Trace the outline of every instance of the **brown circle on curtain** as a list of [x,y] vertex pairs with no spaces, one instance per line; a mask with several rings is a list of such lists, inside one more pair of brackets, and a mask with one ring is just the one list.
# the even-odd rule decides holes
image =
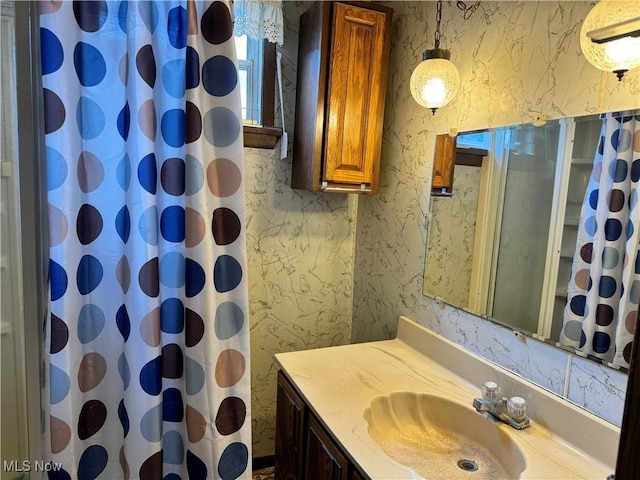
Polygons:
[[201,23],[201,27],[202,35],[207,42],[217,45],[225,42],[231,38],[233,33],[233,24],[229,9],[223,2],[217,1],[212,3],[202,16]]
[[56,454],[62,452],[68,445],[71,439],[71,429],[64,421],[54,416],[50,416],[50,426],[51,448],[52,453]]
[[604,304],[599,304],[596,309],[596,323],[601,326],[606,326],[610,325],[613,321],[614,317],[614,312],[612,307],[608,305]]
[[624,207],[625,201],[625,197],[624,192],[618,189],[614,189],[607,194],[607,199],[610,212],[619,212]]
[[630,342],[624,347],[623,352],[623,357],[627,363],[630,363],[631,352],[632,346],[632,342]]
[[51,331],[50,346],[50,353],[53,354],[60,352],[67,344],[69,337],[69,331],[65,322],[54,314],[52,312],[51,316],[50,327]]
[[588,290],[589,283],[590,279],[590,271],[587,269],[581,269],[576,273],[575,278],[575,282],[578,287],[583,290]]
[[215,210],[214,209],[212,221],[212,231],[214,239],[217,245],[228,245],[234,242],[240,234],[241,230],[241,224],[240,220],[234,211],[228,208],[222,207]]
[[632,335],[636,334],[635,333],[636,328],[637,324],[637,318],[638,312],[634,310],[634,311],[629,312],[625,319],[625,327],[628,333]]
[[141,290],[148,296],[154,298],[158,296],[160,287],[159,284],[159,260],[157,256],[144,264],[139,272],[138,279]]
[[593,254],[593,243],[587,243],[582,246],[580,250],[580,256],[582,260],[589,264],[592,262]]
[[199,314],[188,308],[186,308],[185,317],[185,345],[188,347],[192,347],[199,343],[203,336],[205,328],[203,320]]
[[141,47],[138,51],[136,57],[136,67],[141,78],[152,88],[154,87],[156,79],[156,63],[152,45],[148,44]]
[[182,350],[179,345],[174,343],[163,346],[162,351],[162,377],[166,378],[177,379],[182,377],[183,373],[184,356]]
[[162,477],[163,454],[162,449],[145,460],[141,466],[139,472],[139,478],[142,480],[154,480]]
[[106,421],[107,413],[106,406],[101,401],[93,399],[95,400],[90,400],[83,404],[79,415],[78,424],[78,436],[81,440],[85,440],[93,435],[100,430]]
[[186,143],[190,143],[195,141],[199,139],[201,135],[202,129],[202,122],[201,113],[196,105],[191,102],[187,101],[186,104]]
[[226,397],[221,403],[216,416],[215,423],[217,431],[222,435],[229,435],[239,431],[246,419],[246,405],[243,400],[237,397]]

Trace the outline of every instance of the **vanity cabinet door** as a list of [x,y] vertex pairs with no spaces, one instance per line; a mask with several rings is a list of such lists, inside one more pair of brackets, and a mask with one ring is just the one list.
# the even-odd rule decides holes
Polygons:
[[305,436],[306,422],[306,404],[289,383],[282,372],[278,372],[276,416],[275,475],[276,480],[299,480],[303,478]]
[[357,470],[354,468],[352,471],[350,478],[350,480],[368,480],[368,477],[366,477]]
[[349,462],[318,421],[313,415],[309,415],[307,443],[306,480],[348,480],[349,466]]

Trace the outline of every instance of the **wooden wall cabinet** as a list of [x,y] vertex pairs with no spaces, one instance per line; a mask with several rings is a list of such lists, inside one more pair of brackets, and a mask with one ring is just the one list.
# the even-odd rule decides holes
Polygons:
[[445,134],[436,136],[436,146],[434,155],[432,185],[432,196],[453,196],[453,187],[454,171],[455,165],[461,165],[478,167],[482,166],[483,158],[487,156],[489,152],[485,149],[473,148],[461,148],[457,147],[456,137],[455,138]]
[[278,376],[276,419],[275,480],[364,480],[368,478],[357,469],[330,434],[322,425],[283,373],[279,371]]
[[456,158],[456,138],[443,133],[443,135],[436,135],[436,143],[433,166],[432,187],[432,195],[453,195],[453,181],[454,169]]
[[291,187],[297,189],[346,193],[377,193],[391,30],[392,8],[365,2],[320,2],[313,4],[300,18],[296,106]]

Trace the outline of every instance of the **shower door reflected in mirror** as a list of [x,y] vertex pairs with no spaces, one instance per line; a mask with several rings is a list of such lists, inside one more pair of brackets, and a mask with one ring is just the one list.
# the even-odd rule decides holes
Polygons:
[[457,144],[461,146],[476,147],[480,144],[489,151],[480,167],[455,165],[453,198],[441,197],[432,198],[425,266],[424,294],[519,330],[556,343],[562,324],[562,319],[575,244],[580,211],[591,170],[600,133],[601,121],[597,115],[549,122],[543,126],[524,125],[459,135]]

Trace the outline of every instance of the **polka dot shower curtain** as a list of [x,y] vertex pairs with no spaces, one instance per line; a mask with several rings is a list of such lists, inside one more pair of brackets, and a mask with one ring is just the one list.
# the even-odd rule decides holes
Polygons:
[[56,479],[223,479],[250,478],[250,389],[244,218],[242,133],[232,18],[229,3],[186,1],[142,1],[40,2],[50,236],[50,314],[47,327],[46,422],[51,462],[61,462],[62,469],[49,475]]
[[608,114],[604,117],[600,140],[580,217],[577,243],[560,341],[564,344],[576,348],[579,352],[618,366],[628,367],[635,328],[640,294],[640,258],[639,254],[640,224],[639,188],[640,184],[640,109],[632,112]]

